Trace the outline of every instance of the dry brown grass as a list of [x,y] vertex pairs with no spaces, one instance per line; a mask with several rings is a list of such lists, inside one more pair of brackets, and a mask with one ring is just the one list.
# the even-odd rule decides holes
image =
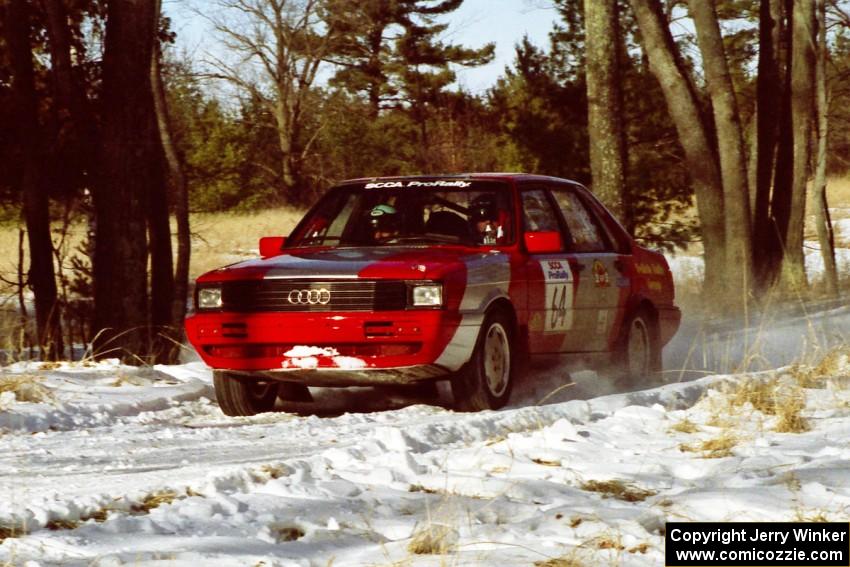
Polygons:
[[542,466],[553,467],[561,467],[561,460],[556,460],[540,458],[533,458],[532,461],[534,463]]
[[802,365],[796,365],[791,368],[790,372],[791,376],[795,379],[801,388],[825,388],[829,379],[839,376],[847,375],[846,369],[850,360],[850,346],[845,345],[841,345],[829,350],[817,363],[812,366]]
[[149,380],[143,377],[121,372],[109,385],[113,387],[122,387],[126,385],[133,386],[145,386],[150,384]]
[[424,493],[429,494],[440,494],[444,492],[436,489],[429,488],[419,484],[411,484],[408,488],[408,492]]
[[84,522],[90,520],[94,520],[99,523],[106,521],[110,510],[107,508],[102,508],[92,512],[81,517],[81,521]]
[[53,531],[64,530],[72,530],[82,524],[82,520],[55,519],[46,523],[45,526],[48,529]]
[[457,530],[452,525],[430,522],[415,531],[407,548],[410,553],[416,555],[445,555],[451,552],[455,548],[458,538]]
[[[259,237],[265,236],[288,235],[305,211],[285,207],[255,212],[233,212],[195,213],[190,216],[190,224],[193,236],[190,277],[194,278],[207,271],[238,260],[243,257],[257,254]],[[0,249],[8,251],[0,261],[0,276],[9,281],[17,281],[17,259],[19,223],[8,222],[0,224]],[[87,224],[83,221],[71,223],[65,245],[68,255],[65,262],[66,266],[70,266],[70,257],[79,254],[78,247],[84,240],[87,230]],[[14,289],[0,280],[0,297],[10,297],[14,295]],[[28,269],[28,249],[25,241],[24,260],[24,274]],[[172,222],[172,234],[176,234],[176,225]],[[54,223],[53,228],[58,229],[60,223]],[[176,250],[176,240],[172,243]]]
[[570,518],[570,522],[569,524],[571,528],[575,528],[579,526],[583,522],[583,518],[578,516],[575,516]]
[[794,521],[798,522],[815,523],[823,523],[832,521],[826,513],[825,511],[821,510],[812,511],[808,513],[802,510],[797,510],[795,514]]
[[52,395],[49,390],[40,384],[41,378],[31,374],[16,374],[0,376],[0,393],[7,392],[12,392],[18,402],[40,403],[52,401]]
[[623,546],[619,539],[616,539],[609,536],[602,536],[592,541],[592,545],[597,549],[604,550],[608,549],[612,549],[617,551],[621,551],[625,550],[625,546]]
[[192,215],[191,222],[193,235],[190,275],[194,278],[205,272],[239,260],[244,256],[257,256],[259,239],[263,236],[283,236],[288,235],[303,215],[304,211],[288,208],[278,208],[252,213],[201,213]]
[[657,492],[638,487],[632,484],[624,482],[620,480],[614,480],[600,481],[593,480],[582,483],[581,487],[583,490],[600,493],[606,498],[610,497],[629,502],[639,502],[644,500],[649,497],[654,496]]
[[775,378],[767,380],[746,380],[742,382],[730,394],[730,404],[734,407],[740,407],[748,404],[765,415],[775,416],[777,420],[773,430],[778,432],[797,433],[808,431],[809,425],[802,413],[806,406],[806,394],[804,389],[800,387],[798,383],[791,383],[780,378]]
[[699,426],[694,423],[687,418],[685,418],[671,426],[669,429],[671,431],[688,434],[692,434],[700,431]]
[[732,455],[732,448],[737,445],[739,440],[734,435],[725,430],[719,437],[692,444],[679,444],[679,450],[685,452],[695,452],[702,453],[701,458],[724,458]]
[[295,541],[305,536],[305,531],[300,527],[292,524],[284,523],[279,524],[274,524],[270,526],[270,532],[277,542],[279,543]]
[[[265,236],[288,235],[303,215],[304,211],[282,207],[253,213],[242,212],[198,213],[191,215],[192,244],[190,274],[192,280],[210,270],[248,258],[257,257],[259,237]],[[7,222],[0,224],[0,250],[7,251],[0,259],[0,348],[10,352],[23,352],[28,345],[25,337],[33,335],[33,328],[23,328],[17,312],[16,287],[3,281],[15,282],[18,278],[18,231],[20,222]],[[71,223],[62,249],[66,255],[63,264],[65,274],[70,275],[72,257],[80,257],[79,247],[85,238],[88,227],[84,221]],[[25,241],[23,274],[28,270],[28,251]],[[172,234],[176,235],[176,226],[172,221]],[[53,223],[54,230],[60,228],[59,223]],[[0,364],[12,361],[0,359]],[[176,238],[172,243],[176,251]]]
[[0,542],[6,539],[13,538],[21,537],[27,533],[23,526],[24,525],[20,525],[0,524]]
[[17,310],[18,303],[16,298],[9,299],[3,284],[0,280],[0,301],[7,300],[0,310],[0,348],[6,352],[0,356],[0,364],[15,362],[16,358],[12,353],[18,353],[25,352],[29,345],[29,337],[33,337],[35,330],[34,316],[28,321],[23,322]]
[[584,567],[585,564],[574,557],[566,556],[557,558],[549,559],[542,561],[538,561],[534,563],[534,567]]
[[282,465],[271,465],[267,464],[262,466],[260,470],[271,479],[277,479],[281,477],[289,475],[287,468]]
[[165,490],[148,494],[144,498],[141,503],[136,504],[131,507],[131,510],[136,513],[148,513],[153,509],[165,504],[170,504],[180,496],[173,491]]
[[827,180],[827,195],[830,207],[839,208],[850,208],[850,177],[834,177]]

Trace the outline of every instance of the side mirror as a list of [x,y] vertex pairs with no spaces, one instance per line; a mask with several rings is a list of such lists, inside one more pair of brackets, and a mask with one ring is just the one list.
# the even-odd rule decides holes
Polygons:
[[523,235],[526,248],[529,254],[541,254],[562,252],[563,245],[560,233],[556,231],[548,231],[544,232],[527,232]]
[[260,256],[264,258],[279,255],[286,241],[286,237],[278,236],[272,237],[262,237],[259,242],[259,248]]

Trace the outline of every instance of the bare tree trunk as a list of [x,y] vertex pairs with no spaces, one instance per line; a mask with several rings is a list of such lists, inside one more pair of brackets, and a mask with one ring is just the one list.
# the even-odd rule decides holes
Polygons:
[[828,130],[828,97],[826,81],[826,66],[828,51],[826,40],[826,0],[817,0],[818,45],[816,71],[816,91],[817,139],[818,143],[815,179],[813,189],[812,201],[821,253],[824,264],[824,278],[827,295],[831,297],[837,297],[839,293],[839,286],[834,247],[834,237],[828,207],[826,192],[826,177]]
[[761,0],[760,9],[758,73],[757,80],[756,181],[753,216],[753,237],[756,283],[762,293],[772,281],[778,254],[781,250],[777,233],[771,214],[771,193],[779,127],[779,113],[782,96],[779,67],[778,50],[781,39],[782,0]]
[[[157,166],[152,173],[156,178],[149,192],[149,224],[151,264],[151,321],[157,334],[153,343],[153,353],[157,362],[166,363],[174,361],[175,345],[175,325],[172,314],[175,299],[173,261],[169,215],[169,204],[168,193],[161,165],[164,152],[161,115],[167,111],[164,107],[160,109],[158,88],[161,88],[161,78],[159,74],[159,60],[157,28],[155,26],[152,53],[149,66],[151,93],[155,121],[151,134],[153,138],[152,145],[157,146]],[[160,14],[160,0],[155,0],[156,19],[158,24]]]
[[594,192],[609,209],[632,231],[633,224],[625,186],[626,146],[623,122],[621,81],[619,56],[621,43],[619,17],[616,0],[584,0],[588,113],[589,150]]
[[27,325],[29,317],[26,303],[25,290],[28,285],[27,277],[24,270],[26,251],[25,243],[27,236],[27,232],[24,228],[19,228],[18,239],[18,248],[16,288],[19,312],[19,323],[20,327],[19,336],[19,349],[22,353],[28,345],[31,349],[31,341],[28,336]]
[[174,298],[171,311],[171,325],[178,329],[181,328],[186,314],[191,247],[191,237],[189,220],[188,185],[184,173],[183,162],[176,149],[173,139],[164,86],[162,79],[158,49],[156,45],[151,65],[151,76],[158,129],[171,183],[177,230],[177,253],[174,276]]
[[725,266],[725,243],[724,208],[721,179],[717,157],[709,139],[693,86],[680,60],[675,44],[658,0],[631,0],[652,72],[659,82],[685,154],[687,164],[696,195],[704,247],[705,269],[705,290],[709,297],[723,297],[721,288]]
[[50,228],[48,192],[41,174],[44,164],[42,132],[38,115],[38,102],[35,86],[33,59],[30,41],[30,14],[28,4],[22,0],[8,0],[3,11],[5,32],[13,78],[11,87],[13,104],[15,109],[14,138],[18,143],[23,166],[21,185],[30,256],[29,285],[34,291],[37,329],[37,341],[44,359],[55,359],[63,354],[60,307],[57,298],[57,289],[53,261],[53,249]]
[[169,214],[168,195],[162,170],[162,150],[155,122],[142,134],[152,138],[147,142],[155,152],[151,157],[151,182],[147,194],[147,203],[150,267],[150,319],[152,335],[149,350],[157,363],[167,363],[172,362],[170,355],[175,346],[171,337],[173,327],[172,314],[174,299],[174,275]]
[[[42,0],[41,4],[45,10],[51,69],[52,98],[51,111],[52,117],[56,124],[56,134],[50,136],[46,145],[51,157],[48,163],[50,183],[53,194],[62,196],[69,208],[81,188],[85,187],[87,182],[86,176],[90,169],[89,150],[93,136],[85,137],[93,128],[83,115],[85,104],[85,88],[75,80],[72,62],[72,37],[67,10],[62,0]],[[63,282],[62,264],[57,257],[58,279]],[[63,288],[60,298],[67,306],[67,296]]]
[[94,194],[96,233],[93,268],[94,282],[94,351],[97,356],[120,356],[128,361],[137,361],[148,353],[150,346],[148,305],[146,224],[151,186],[162,181],[158,174],[159,152],[150,83],[150,68],[156,21],[155,0],[137,0],[133,2],[109,2],[108,7],[103,68],[102,129],[100,155],[101,175]]
[[783,22],[779,54],[780,68],[784,70],[779,108],[777,145],[772,197],[770,204],[771,223],[770,230],[773,237],[769,242],[771,246],[765,255],[764,285],[773,285],[778,280],[786,247],[785,241],[792,212],[792,185],[794,150],[791,114],[791,65],[793,0],[782,0]]
[[[758,137],[757,133],[758,117],[758,110],[757,106],[746,129],[746,134],[745,143],[748,143],[747,178],[751,219],[750,220],[754,235],[755,212],[758,180]],[[753,241],[753,249],[755,254],[756,243]],[[754,256],[753,266],[755,271],[756,260]]]
[[745,145],[735,92],[729,72],[715,6],[715,0],[689,0],[690,12],[694,20],[705,72],[707,87],[711,98],[716,127],[719,158],[723,189],[726,246],[725,251],[726,267],[724,275],[728,285],[739,292],[728,297],[735,304],[745,301],[752,289],[752,241]]
[[784,240],[785,248],[782,265],[782,283],[785,290],[799,290],[807,285],[803,249],[803,237],[807,184],[809,173],[811,134],[814,103],[815,61],[815,19],[814,0],[794,0],[792,24],[791,77],[791,115],[793,142],[793,160],[790,215]]

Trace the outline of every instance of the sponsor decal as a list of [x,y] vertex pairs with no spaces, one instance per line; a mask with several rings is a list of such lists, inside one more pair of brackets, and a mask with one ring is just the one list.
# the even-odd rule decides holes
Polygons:
[[545,270],[547,282],[560,280],[571,281],[569,264],[565,261],[558,260],[550,261],[545,262],[546,272]]
[[595,260],[592,269],[592,273],[596,287],[610,287],[610,278],[607,269],[600,260]]
[[665,275],[665,271],[662,265],[658,264],[640,263],[636,263],[635,268],[638,273],[642,275]]
[[452,188],[466,188],[470,187],[472,183],[468,181],[456,180],[445,180],[423,181],[411,180],[413,181],[400,181],[372,182],[365,184],[364,189],[396,188],[439,187]]
[[405,186],[400,182],[374,182],[368,183],[365,186],[366,189],[389,188],[397,188]]
[[561,333],[571,329],[573,325],[573,319],[574,313],[572,308],[574,291],[572,271],[567,260],[554,259],[540,261],[545,280],[546,304],[545,319],[543,329],[545,333]]

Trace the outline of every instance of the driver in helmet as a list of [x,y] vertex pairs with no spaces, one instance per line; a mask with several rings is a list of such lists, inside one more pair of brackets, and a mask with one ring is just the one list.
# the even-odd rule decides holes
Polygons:
[[401,221],[400,216],[392,205],[386,204],[379,204],[372,209],[369,214],[369,223],[371,228],[374,242],[379,242],[399,236]]
[[497,204],[495,195],[491,194],[482,194],[475,198],[470,205],[470,220],[474,232],[480,244],[489,245],[496,245],[503,241],[504,237],[503,227],[501,225],[500,210]]

